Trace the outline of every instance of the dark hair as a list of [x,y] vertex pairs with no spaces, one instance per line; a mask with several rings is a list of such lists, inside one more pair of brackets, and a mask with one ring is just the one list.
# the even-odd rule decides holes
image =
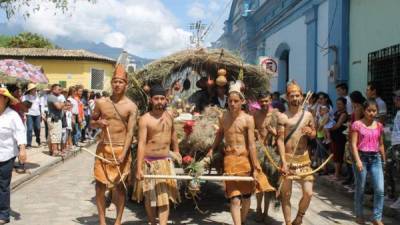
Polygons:
[[99,93],[95,93],[95,97],[96,99],[101,98],[101,94]]
[[341,84],[337,84],[336,87],[336,88],[340,88],[346,91],[347,94],[348,90],[348,85],[345,83],[339,83]]
[[88,100],[89,96],[89,91],[86,89],[84,89],[82,93],[82,97],[83,99]]
[[68,96],[72,96],[74,91],[76,91],[76,88],[74,86],[70,86],[72,87],[69,87],[68,92]]
[[16,90],[21,90],[23,89],[19,86],[21,85],[15,84],[10,84],[6,86],[8,87],[7,88],[12,95]]
[[345,106],[347,103],[347,99],[343,97],[339,97],[339,99],[338,97],[336,101],[341,101]]
[[374,81],[369,81],[367,85],[369,86],[370,90],[375,91],[377,96],[380,96],[381,92],[380,87],[379,89],[379,85],[378,83]]
[[314,93],[312,93],[311,98],[313,101],[316,101],[318,98],[319,97],[318,94]]
[[354,91],[350,94],[350,98],[353,104],[354,103],[363,104],[366,100],[366,99],[362,94],[360,91]]
[[280,99],[280,92],[276,91],[272,93],[272,97],[277,97],[275,98]]
[[322,96],[323,98],[327,99],[327,101],[328,105],[333,106],[332,102],[328,94],[324,92],[320,92],[319,91],[318,96]]
[[57,84],[52,84],[51,86],[51,90],[53,90],[57,87],[60,87],[60,84],[55,83]]
[[65,103],[71,103],[71,101],[70,100],[66,100]]
[[102,96],[104,97],[108,97],[111,95],[106,91],[102,91]]
[[366,100],[362,105],[364,109],[364,110],[373,105],[378,109],[378,105],[375,100]]
[[271,93],[267,90],[263,91],[260,91],[258,94],[257,99],[263,99],[261,98],[271,97]]

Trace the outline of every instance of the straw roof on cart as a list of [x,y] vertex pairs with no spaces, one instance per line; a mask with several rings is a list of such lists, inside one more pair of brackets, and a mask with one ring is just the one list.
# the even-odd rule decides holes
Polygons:
[[171,75],[189,68],[197,72],[192,74],[207,74],[210,78],[215,79],[217,74],[218,69],[224,68],[227,72],[227,77],[228,81],[234,81],[238,79],[240,72],[243,76],[243,81],[246,86],[245,95],[251,98],[256,96],[260,90],[265,90],[269,88],[269,80],[272,75],[264,71],[258,66],[247,64],[245,64],[241,58],[234,54],[224,49],[213,49],[209,50],[205,49],[191,49],[178,52],[158,60],[154,61],[130,76],[133,87],[129,91],[129,95],[136,100],[143,103],[143,98],[144,94],[141,88],[145,84],[162,84],[165,80],[169,79]]

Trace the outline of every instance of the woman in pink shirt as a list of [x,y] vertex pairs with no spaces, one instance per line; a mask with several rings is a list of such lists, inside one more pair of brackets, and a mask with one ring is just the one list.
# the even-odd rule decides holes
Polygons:
[[382,215],[384,200],[384,186],[383,163],[385,160],[385,154],[383,142],[383,125],[375,120],[374,119],[378,111],[378,107],[375,101],[366,101],[363,105],[364,113],[364,117],[361,119],[354,122],[351,127],[352,131],[351,136],[352,151],[355,163],[354,166],[355,183],[354,206],[355,206],[356,222],[360,224],[364,224],[363,213],[363,203],[364,191],[367,174],[368,172],[372,178],[374,197],[372,221],[374,225],[383,225],[382,220]]

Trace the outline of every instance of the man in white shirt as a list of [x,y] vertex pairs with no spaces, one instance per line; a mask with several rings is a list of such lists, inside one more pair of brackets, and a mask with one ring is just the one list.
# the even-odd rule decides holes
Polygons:
[[374,82],[368,82],[367,88],[366,89],[366,93],[367,99],[371,100],[375,100],[378,106],[378,112],[377,117],[376,119],[383,124],[385,124],[385,119],[387,114],[387,110],[386,103],[380,97],[380,89],[378,84]]
[[351,100],[348,94],[348,85],[345,83],[341,83],[337,85],[336,86],[336,90],[338,97],[342,97],[346,99],[346,111],[348,115],[351,115],[353,111],[352,107]]
[[32,103],[32,105],[29,110],[26,114],[27,138],[27,148],[32,147],[32,130],[34,131],[36,139],[37,145],[40,146],[41,144],[40,136],[41,124],[41,116],[42,116],[40,104],[41,106],[41,103],[40,98],[37,93],[37,89],[36,84],[30,83],[29,84],[27,90],[27,94],[22,97],[22,101],[28,101]]

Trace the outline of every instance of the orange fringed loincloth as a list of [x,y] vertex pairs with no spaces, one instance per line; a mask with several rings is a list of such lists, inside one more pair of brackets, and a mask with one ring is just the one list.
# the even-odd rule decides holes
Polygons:
[[300,176],[296,175],[296,174],[307,173],[312,171],[311,165],[311,161],[309,155],[307,150],[305,153],[301,155],[297,155],[293,156],[293,154],[285,154],[286,160],[289,163],[288,166],[290,174],[294,174],[295,175],[289,175],[285,178],[289,179],[294,180],[313,181],[314,180],[314,176],[312,174],[304,176]]
[[[264,192],[270,192],[275,190],[269,183],[267,178],[264,173],[260,172],[256,178],[256,182],[240,181],[225,181],[225,187],[226,197],[231,198],[237,196],[248,195],[253,193]],[[252,170],[250,162],[248,156],[226,155],[224,158],[224,171],[225,175],[234,176],[252,176],[251,172]]]
[[[180,202],[180,197],[177,182],[175,179],[143,179],[145,180],[138,181],[136,180],[134,189],[133,200],[140,202],[145,198],[150,200],[150,205],[153,207],[157,207],[169,205],[169,200],[176,204]],[[146,160],[143,164],[143,175],[175,175],[174,167],[171,159],[167,158],[162,159],[152,160]]]
[[[100,159],[96,158],[94,165],[94,176],[96,180],[104,184],[109,188],[113,188],[116,184],[117,185],[121,182],[126,180],[131,171],[131,155],[128,151],[127,156],[123,162],[124,163],[118,164],[120,165],[110,164]],[[110,145],[105,144],[103,143],[99,143],[96,150],[96,154],[112,162],[115,162],[112,151]],[[113,146],[115,157],[118,158],[123,152],[123,146]],[[123,177],[121,178],[117,168],[118,166]]]

